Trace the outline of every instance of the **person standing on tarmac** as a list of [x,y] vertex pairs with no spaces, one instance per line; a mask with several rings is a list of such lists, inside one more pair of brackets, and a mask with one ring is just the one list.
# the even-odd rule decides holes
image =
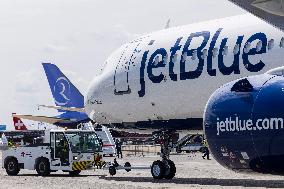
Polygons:
[[203,142],[204,148],[204,152],[203,150],[204,153],[202,157],[204,160],[207,155],[207,160],[210,160],[209,155],[209,151],[207,142],[204,138]]
[[116,147],[116,151],[118,159],[119,157],[119,153],[121,156],[121,158],[123,158],[122,155],[122,144],[117,138],[115,143]]
[[62,165],[66,165],[64,164],[68,163],[68,146],[67,141],[66,141],[63,139],[61,139],[58,145],[57,149],[59,158],[60,158],[61,164]]

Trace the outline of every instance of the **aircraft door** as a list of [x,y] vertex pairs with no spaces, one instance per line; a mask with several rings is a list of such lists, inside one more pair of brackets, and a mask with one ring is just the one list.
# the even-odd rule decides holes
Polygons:
[[114,93],[115,95],[119,95],[130,94],[131,92],[130,81],[131,83],[131,78],[129,78],[129,72],[131,68],[134,64],[135,59],[136,59],[138,54],[141,50],[140,51],[139,47],[142,42],[141,40],[139,41],[134,41],[127,44],[125,46],[121,53],[121,54],[118,60],[117,59],[118,63],[115,70],[114,79],[114,88],[115,86]]

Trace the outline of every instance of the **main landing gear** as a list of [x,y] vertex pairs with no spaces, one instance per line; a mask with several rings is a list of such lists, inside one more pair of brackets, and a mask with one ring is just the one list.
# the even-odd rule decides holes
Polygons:
[[154,179],[161,179],[165,178],[166,179],[171,179],[175,176],[176,172],[176,168],[174,162],[169,159],[170,154],[171,150],[178,139],[177,133],[173,130],[161,130],[153,133],[154,138],[157,143],[161,144],[161,155],[162,160],[160,160],[154,161],[151,167],[151,173]]

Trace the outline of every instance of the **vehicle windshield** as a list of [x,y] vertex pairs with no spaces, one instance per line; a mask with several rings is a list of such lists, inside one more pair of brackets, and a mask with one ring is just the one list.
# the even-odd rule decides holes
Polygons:
[[92,132],[73,132],[71,133],[65,133],[68,141],[73,152],[88,153],[100,152],[102,149],[101,143],[100,143],[96,133]]

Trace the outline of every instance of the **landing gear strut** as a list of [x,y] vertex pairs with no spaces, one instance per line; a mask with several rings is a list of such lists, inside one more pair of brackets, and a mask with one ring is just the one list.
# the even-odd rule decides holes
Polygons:
[[151,172],[154,179],[163,179],[163,178],[167,179],[171,179],[175,176],[176,170],[176,168],[174,162],[169,159],[170,154],[171,150],[174,146],[174,142],[175,144],[177,140],[178,139],[177,134],[174,130],[162,130],[153,133],[154,138],[157,143],[161,144],[161,155],[160,155],[162,159],[160,162],[160,160],[154,161],[151,167]]

